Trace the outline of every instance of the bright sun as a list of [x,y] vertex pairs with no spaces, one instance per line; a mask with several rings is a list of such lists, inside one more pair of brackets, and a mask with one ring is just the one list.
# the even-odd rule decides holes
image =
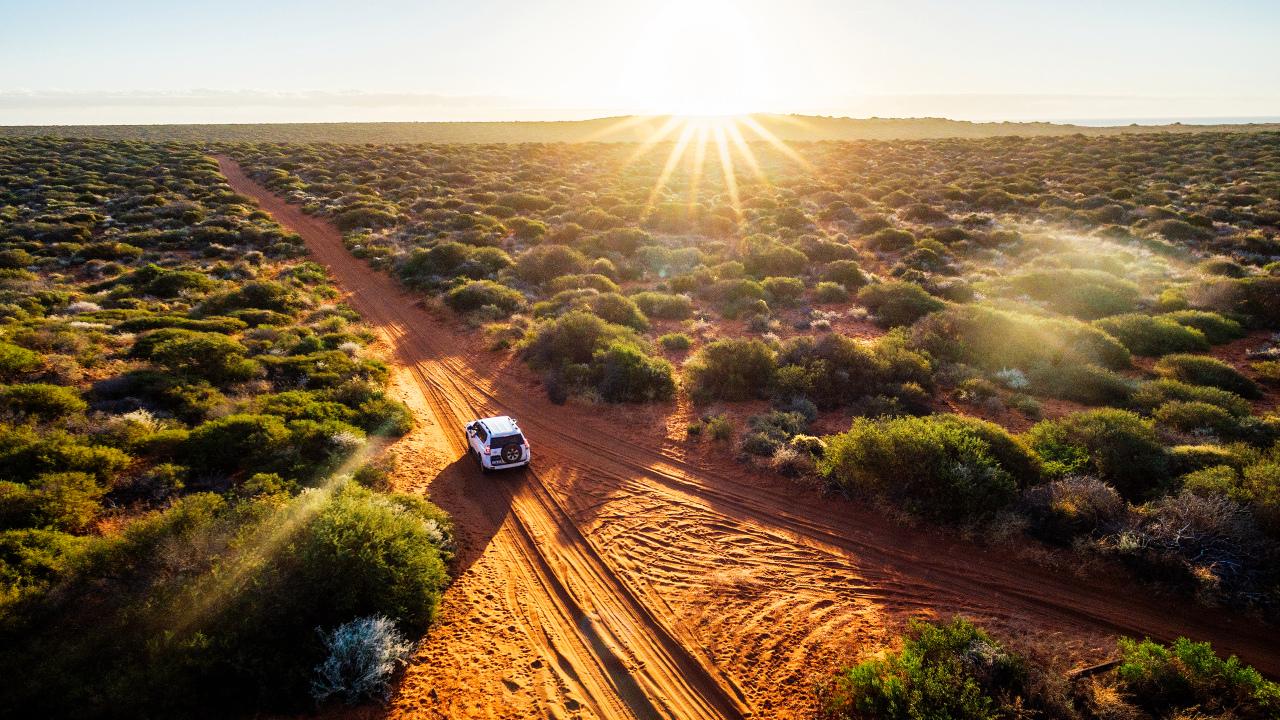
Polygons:
[[635,58],[623,74],[621,91],[637,112],[701,117],[737,115],[764,110],[763,104],[767,99],[765,63],[754,29],[734,3],[727,0],[687,0],[661,6],[655,10],[649,28],[638,28],[636,46],[630,56]]

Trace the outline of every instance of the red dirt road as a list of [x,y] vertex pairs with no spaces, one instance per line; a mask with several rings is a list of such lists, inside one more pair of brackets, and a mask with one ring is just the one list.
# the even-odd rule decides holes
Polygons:
[[[886,645],[906,618],[962,612],[1000,631],[1053,647],[1081,663],[1103,658],[1117,633],[1168,639],[1181,634],[1211,642],[1273,676],[1280,674],[1280,649],[1274,629],[1181,602],[1156,599],[1115,577],[1088,580],[1019,560],[1011,554],[897,526],[874,513],[771,478],[754,476],[716,449],[690,448],[679,436],[689,409],[683,406],[625,407],[553,406],[523,367],[484,349],[482,339],[426,312],[390,278],[349,255],[331,224],[306,215],[247,178],[232,160],[220,157],[218,162],[235,190],[255,199],[283,225],[298,234],[392,351],[399,395],[415,410],[419,428],[398,445],[403,485],[425,492],[454,515],[460,531],[460,565],[437,622],[409,668],[388,714],[432,718],[799,718],[812,713],[812,686],[839,663]],[[459,430],[465,418],[506,413],[518,418],[534,446],[535,464],[531,470],[483,477],[466,454]]]

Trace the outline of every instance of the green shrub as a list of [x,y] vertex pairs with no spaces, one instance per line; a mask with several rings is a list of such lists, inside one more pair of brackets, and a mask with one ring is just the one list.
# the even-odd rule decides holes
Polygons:
[[631,328],[610,323],[587,312],[571,311],[555,319],[542,323],[537,330],[523,345],[522,354],[535,368],[547,371],[547,391],[554,401],[562,402],[570,391],[581,391],[592,387],[604,399],[615,402],[635,402],[670,398],[674,391],[673,369],[665,360],[648,356],[645,344]]
[[851,291],[856,290],[867,284],[867,278],[856,261],[846,259],[830,261],[822,270],[821,277],[823,281],[836,283]]
[[184,446],[185,459],[194,471],[213,474],[227,474],[240,470],[276,468],[287,452],[290,434],[279,417],[267,415],[235,414],[208,421],[193,429]]
[[804,291],[804,284],[800,279],[792,277],[766,277],[761,283],[767,294],[770,302],[779,306],[791,306],[799,300]]
[[1197,643],[1181,637],[1168,647],[1149,640],[1121,638],[1118,643],[1121,654],[1121,663],[1116,671],[1119,686],[1136,705],[1156,717],[1190,717],[1182,712],[1194,712],[1195,716],[1230,717],[1245,720],[1271,718],[1280,713],[1280,685],[1263,678],[1260,673],[1231,656],[1225,660],[1215,654],[1208,643]]
[[1188,297],[1194,308],[1212,310],[1230,316],[1245,316],[1254,327],[1280,328],[1280,277],[1267,276],[1236,279],[1219,279],[1207,281],[1188,289]]
[[473,280],[450,290],[445,299],[446,303],[457,312],[472,312],[488,306],[494,307],[504,314],[511,314],[521,309],[525,303],[525,296],[514,289],[490,280]]
[[857,297],[858,301],[874,313],[879,324],[888,327],[910,325],[922,317],[945,307],[945,303],[929,294],[917,284],[903,281],[890,281],[866,286],[859,290]]
[[748,454],[765,457],[771,457],[792,438],[805,430],[807,426],[807,420],[804,415],[798,412],[789,412],[778,410],[773,410],[765,414],[751,416],[748,420],[749,433],[743,438],[740,447],[742,451]]
[[1140,384],[1134,392],[1129,403],[1135,408],[1148,413],[1169,401],[1200,402],[1212,404],[1222,408],[1238,419],[1248,416],[1251,412],[1251,405],[1237,394],[1212,387],[1189,384],[1178,380],[1166,379],[1159,379]]
[[82,472],[56,472],[39,475],[27,485],[0,481],[0,528],[39,528],[78,532],[85,531],[101,509],[100,500],[106,490],[89,474]]
[[809,262],[808,257],[794,248],[778,244],[774,244],[749,255],[743,260],[747,273],[758,278],[773,276],[797,276],[803,273]]
[[404,282],[412,287],[428,288],[446,280],[459,276],[474,279],[491,278],[500,271],[511,266],[512,262],[507,253],[498,248],[488,247],[477,247],[456,242],[443,242],[428,248],[416,248],[396,269]]
[[1209,343],[1203,333],[1199,330],[1166,317],[1132,313],[1108,317],[1095,321],[1094,325],[1116,338],[1135,354],[1145,356],[1159,356],[1181,352],[1208,350]]
[[530,283],[540,285],[565,275],[578,274],[584,272],[588,264],[587,259],[578,251],[563,245],[545,245],[532,248],[519,256],[516,260],[513,270],[518,277]]
[[1135,383],[1127,378],[1112,371],[1089,363],[1041,367],[1032,372],[1030,378],[1032,386],[1041,394],[1091,405],[1118,405],[1126,403],[1134,391]]
[[1247,398],[1256,398],[1261,396],[1261,391],[1255,383],[1231,366],[1217,359],[1206,356],[1182,354],[1166,355],[1157,362],[1154,369],[1162,377],[1197,385],[1213,387],[1240,395]]
[[687,351],[692,345],[692,340],[687,334],[681,333],[668,333],[658,337],[658,343],[665,349],[671,352],[680,352]]
[[866,246],[873,250],[892,252],[908,248],[915,244],[915,236],[909,231],[887,227],[878,230],[865,239]]
[[1197,310],[1182,310],[1163,314],[1159,317],[1170,319],[1180,324],[1199,330],[1211,344],[1216,345],[1225,343],[1244,336],[1244,331],[1239,322],[1225,317],[1217,313]]
[[247,350],[243,345],[234,339],[218,333],[194,332],[175,328],[158,330],[142,337],[135,343],[132,354],[138,357],[146,357],[163,366],[172,373],[205,379],[215,384],[224,384],[250,379],[262,373],[259,364],[245,357]]
[[232,311],[248,309],[267,310],[285,314],[290,314],[302,308],[304,301],[296,290],[280,283],[272,281],[249,281],[236,289],[210,296],[200,306],[200,312],[205,316],[230,314]]
[[942,626],[913,620],[901,650],[877,659],[870,659],[842,671],[820,691],[820,717],[829,720],[993,720],[1010,717],[1013,707],[1024,711],[1036,707],[1042,700],[1031,686],[1025,661],[1004,649],[1001,644],[965,620],[957,618]]
[[1139,298],[1139,291],[1136,284],[1100,270],[1073,268],[1057,268],[1028,272],[1014,277],[1009,281],[1015,289],[1033,298],[1047,303],[1058,312],[1089,320],[1131,311]]
[[833,332],[816,337],[799,336],[784,343],[777,361],[779,367],[775,380],[775,391],[780,398],[805,397],[825,408],[835,407],[874,395],[894,395],[902,383],[914,382],[924,388],[932,388],[931,366],[926,358],[888,340],[873,343],[861,342]]
[[922,319],[911,331],[911,345],[941,359],[973,365],[995,372],[1006,368],[1029,369],[1038,365],[1092,363],[1114,370],[1130,366],[1130,355],[1126,348],[1109,335],[1087,324],[1075,320],[1048,318],[1003,311],[975,304],[952,306]]
[[693,303],[687,296],[653,291],[647,291],[634,294],[630,297],[637,304],[644,314],[652,318],[679,320],[688,319],[693,313]]
[[87,444],[91,440],[56,430],[37,429],[28,424],[15,426],[0,423],[0,467],[4,468],[6,480],[28,481],[43,473],[70,472],[83,472],[93,475],[99,483],[108,484],[132,461],[129,455],[115,448]]
[[25,348],[6,342],[0,341],[0,380],[11,380],[21,375],[37,369],[41,363],[39,355]]
[[702,347],[686,365],[685,370],[691,393],[700,402],[714,399],[735,400],[767,397],[771,389],[777,368],[775,351],[763,342],[756,340],[723,339],[712,342]]
[[1138,501],[1160,488],[1169,476],[1169,462],[1166,452],[1157,439],[1152,422],[1126,411],[1115,409],[1099,409],[1077,413],[1055,420],[1045,420],[1032,427],[1026,434],[1027,444],[1043,459],[1046,472],[1052,475],[1092,474],[1113,485],[1129,501]]
[[638,336],[629,328],[611,324],[587,312],[573,311],[541,324],[523,347],[524,355],[536,369],[553,369],[569,364],[590,364],[596,350],[618,340],[638,343]]
[[90,540],[54,530],[24,529],[0,531],[0,606],[43,593],[49,586],[66,572],[74,559],[78,557]]
[[1239,421],[1224,409],[1212,404],[1201,402],[1170,401],[1159,407],[1152,415],[1158,426],[1167,427],[1180,432],[1208,431],[1220,437],[1230,437],[1239,431]]
[[47,421],[83,413],[88,405],[73,388],[41,383],[0,386],[0,410],[10,415],[25,416]]
[[839,304],[848,302],[851,296],[848,288],[843,284],[830,281],[820,281],[815,288],[814,301],[820,304]]
[[381,228],[393,225],[398,221],[397,215],[384,209],[364,206],[345,210],[337,214],[334,218],[334,223],[340,230],[348,231],[360,228]]
[[827,451],[817,470],[832,483],[848,491],[888,498],[915,514],[934,520],[955,523],[982,522],[1011,502],[1020,483],[1030,482],[1039,476],[1037,461],[1022,443],[994,424],[954,414],[875,420],[857,418],[849,431],[826,438]]
[[1280,384],[1280,361],[1271,360],[1251,362],[1251,369],[1257,374],[1259,381],[1272,385]]
[[575,275],[567,275],[553,279],[546,284],[547,291],[553,293],[561,292],[566,290],[587,289],[592,289],[602,293],[616,293],[620,291],[618,285],[606,276],[598,274],[579,274]]
[[672,367],[666,360],[648,356],[643,350],[632,344],[624,342],[615,342],[596,352],[592,361],[595,386],[605,400],[612,402],[640,402],[669,399],[674,394],[675,384]]
[[28,614],[19,619],[21,634],[6,633],[6,653],[0,656],[0,669],[19,683],[0,692],[0,710],[22,707],[43,716],[226,716],[268,710],[298,712],[308,706],[311,671],[325,656],[316,627],[333,627],[354,617],[383,614],[409,633],[421,634],[433,617],[446,581],[445,562],[450,541],[448,524],[441,512],[418,498],[376,493],[345,482],[331,493],[313,492],[294,499],[272,493],[232,504],[206,493],[185,498],[166,511],[133,524],[119,537],[94,545],[89,556]]
[[589,300],[589,307],[592,312],[607,322],[643,331],[649,327],[649,321],[636,302],[632,299],[613,292],[597,294]]

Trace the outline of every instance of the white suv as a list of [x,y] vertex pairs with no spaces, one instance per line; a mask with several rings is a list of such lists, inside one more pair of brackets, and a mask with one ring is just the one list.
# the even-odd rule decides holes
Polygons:
[[531,459],[531,451],[528,443],[515,420],[507,416],[497,416],[488,418],[479,419],[465,425],[464,430],[470,452],[476,455],[482,471],[528,465]]

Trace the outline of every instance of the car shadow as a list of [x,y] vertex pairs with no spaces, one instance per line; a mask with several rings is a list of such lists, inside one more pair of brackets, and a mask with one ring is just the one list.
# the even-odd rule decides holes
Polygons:
[[429,498],[453,517],[456,549],[453,576],[460,576],[482,555],[510,513],[513,494],[518,484],[524,481],[526,470],[522,468],[482,473],[474,457],[467,453],[456,459],[442,470],[430,483]]

